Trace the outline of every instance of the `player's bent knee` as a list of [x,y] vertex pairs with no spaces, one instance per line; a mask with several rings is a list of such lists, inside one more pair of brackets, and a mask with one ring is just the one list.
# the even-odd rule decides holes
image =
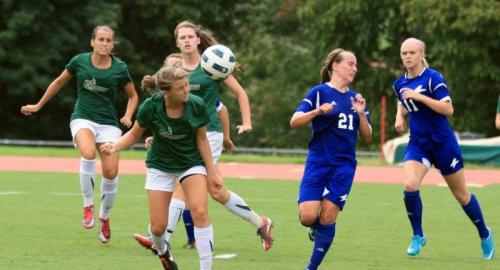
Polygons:
[[93,150],[80,150],[80,153],[81,157],[87,160],[92,160],[96,159],[96,152],[95,150],[91,151]]
[[118,169],[116,168],[113,168],[109,169],[103,169],[102,174],[106,179],[112,179],[116,178],[116,177],[118,173]]
[[227,197],[228,197],[225,191],[225,189],[221,188],[213,188],[215,189],[210,189],[210,196],[216,201],[220,203],[224,203],[227,201]]
[[469,203],[470,201],[471,196],[469,192],[453,192],[453,194],[456,199],[461,205],[465,205]]
[[190,209],[191,213],[193,220],[193,222],[196,224],[194,225],[202,224],[206,224],[209,220],[208,210],[205,208],[201,208],[203,209]]
[[419,188],[419,186],[415,183],[412,181],[405,181],[404,184],[404,190],[408,192],[413,192],[418,190]]
[[318,217],[317,213],[300,213],[299,216],[300,221],[302,225],[307,227],[312,225],[317,221]]

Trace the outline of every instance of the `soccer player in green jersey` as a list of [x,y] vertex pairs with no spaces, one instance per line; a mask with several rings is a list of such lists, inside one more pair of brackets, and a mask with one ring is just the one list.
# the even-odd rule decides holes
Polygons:
[[[174,34],[176,38],[176,45],[180,50],[182,58],[182,67],[188,71],[191,93],[200,97],[205,101],[209,114],[210,120],[207,126],[207,136],[210,143],[214,163],[216,164],[223,150],[223,132],[219,118],[216,111],[216,103],[218,99],[220,85],[221,81],[211,79],[202,70],[200,66],[201,54],[208,47],[217,43],[214,37],[208,31],[204,30],[199,26],[188,21],[183,21],[177,25]],[[235,193],[228,190],[221,178],[221,181],[209,181],[209,191],[212,198],[224,206],[232,213],[249,222],[256,227],[258,235],[261,237],[263,248],[268,251],[272,245],[272,238],[271,233],[272,223],[270,219],[266,217],[262,217],[252,210],[244,200]],[[238,134],[250,132],[252,128],[251,124],[250,109],[248,97],[244,90],[233,75],[231,75],[222,81],[236,97],[238,101],[241,113],[242,124],[237,126]],[[181,207],[182,203],[173,203],[171,207]],[[175,191],[173,197],[175,202],[179,202]],[[175,224],[169,224],[168,227],[172,232]]]
[[207,270],[212,268],[213,229],[208,214],[208,182],[221,180],[212,160],[209,142],[206,133],[206,126],[209,121],[209,117],[206,106],[202,99],[189,93],[188,74],[184,69],[177,67],[163,67],[154,76],[146,75],[142,82],[142,88],[149,91],[157,89],[162,90],[149,98],[140,106],[135,123],[131,130],[115,143],[108,143],[100,147],[102,151],[112,154],[122,149],[130,147],[141,138],[146,128],[152,129],[153,137],[153,142],[147,154],[146,164],[147,172],[145,188],[148,193],[150,220],[149,231],[152,243],[146,247],[159,256],[165,269],[178,269],[170,255],[169,246],[164,237],[169,213],[169,206],[175,186],[176,178],[180,181],[191,208],[194,224],[194,231],[200,262],[200,269]]
[[[111,54],[114,47],[114,32],[109,26],[99,25],[93,30],[90,41],[93,51],[79,54],[72,58],[64,70],[48,87],[38,103],[22,106],[20,112],[27,116],[37,112],[70,81],[71,77],[76,77],[77,85],[77,99],[71,118],[70,127],[75,147],[80,151],[80,183],[83,196],[83,217],[82,224],[84,228],[89,229],[94,226],[94,202],[93,195],[96,172],[96,153],[102,143],[118,140],[122,134],[119,123],[127,127],[131,127],[131,120],[138,103],[138,97],[126,64],[121,60]],[[99,153],[102,169],[100,218],[99,239],[103,244],[110,241],[111,233],[109,221],[109,214],[114,202],[118,186],[118,167],[119,157],[118,153],[111,155],[103,155]],[[119,121],[116,117],[115,101],[118,90],[123,90],[129,98],[125,114]]]
[[495,123],[497,129],[500,129],[500,94],[498,100],[497,109]]
[[[181,215],[183,219],[187,237],[188,239],[187,243],[183,245],[184,248],[191,249],[196,249],[193,223],[187,199],[178,180],[176,182],[176,198],[172,201],[174,202],[170,210],[169,219],[167,230],[169,237],[173,232],[177,225]],[[223,146],[226,151],[234,151],[236,148],[230,137],[230,123],[229,114],[227,108],[218,100],[216,103],[216,109],[222,125],[224,137],[223,142]],[[182,55],[179,53],[170,53],[164,60],[163,66],[182,67]],[[149,149],[153,141],[153,136],[146,138],[145,143],[146,149]],[[148,94],[153,95],[156,91],[156,88],[153,92]]]

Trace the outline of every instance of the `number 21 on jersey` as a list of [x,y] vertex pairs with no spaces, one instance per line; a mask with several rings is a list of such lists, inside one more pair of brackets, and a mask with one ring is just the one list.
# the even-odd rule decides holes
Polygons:
[[351,114],[340,113],[339,115],[338,128],[342,129],[346,129],[353,130],[353,115]]

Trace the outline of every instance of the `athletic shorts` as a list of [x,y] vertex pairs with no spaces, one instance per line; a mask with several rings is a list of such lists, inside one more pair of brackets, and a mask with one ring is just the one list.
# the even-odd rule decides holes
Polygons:
[[203,175],[207,175],[206,170],[204,166],[199,165],[190,168],[184,172],[172,173],[164,172],[160,170],[153,168],[147,168],[146,180],[145,187],[146,190],[151,190],[160,191],[173,192],[175,188],[175,183],[176,179],[179,179],[181,183],[187,176],[198,174]]
[[410,140],[406,150],[404,161],[412,160],[423,163],[425,165],[429,168],[433,165],[439,170],[442,175],[447,175],[455,173],[463,168],[463,161],[460,147],[455,137],[451,135],[448,139],[442,142],[418,142]]
[[212,155],[213,163],[216,165],[222,153],[223,149],[223,133],[219,132],[209,131],[208,133],[207,131],[207,136],[210,146]]
[[354,178],[356,167],[349,164],[325,165],[321,165],[311,162],[306,162],[303,178],[302,178],[299,189],[298,202],[299,204],[306,201],[321,201],[324,197],[337,205],[341,210],[344,206],[351,189]]
[[116,142],[121,137],[122,133],[121,129],[111,125],[106,125],[98,124],[92,121],[84,119],[75,119],[70,122],[70,127],[74,146],[77,147],[76,141],[75,137],[79,130],[84,129],[89,129],[94,135],[96,144],[97,143],[112,142]]

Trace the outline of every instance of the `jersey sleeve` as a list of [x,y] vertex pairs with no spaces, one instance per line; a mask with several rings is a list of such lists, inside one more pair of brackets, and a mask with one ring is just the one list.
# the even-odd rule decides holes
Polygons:
[[318,101],[319,96],[319,92],[317,88],[312,88],[309,92],[299,105],[296,111],[297,112],[304,112],[306,113],[316,109]]
[[136,120],[141,127],[146,128],[150,126],[150,123],[153,117],[154,110],[152,102],[152,97],[151,97],[147,99],[140,105],[136,116]]
[[210,119],[209,114],[207,107],[202,99],[196,96],[191,95],[189,103],[192,110],[192,114],[191,112],[192,118],[190,120],[192,127],[197,128],[207,125]]
[[497,107],[497,114],[500,114],[500,95],[499,95]]
[[446,83],[443,77],[440,73],[436,72],[433,72],[430,77],[429,82],[429,90],[432,96],[433,97],[438,100],[451,100]]
[[77,64],[79,61],[79,57],[80,59],[81,54],[74,56],[68,63],[65,67],[65,68],[70,74],[74,76],[76,74],[77,70]]
[[122,87],[126,85],[128,83],[132,81],[132,78],[129,71],[128,66],[126,63],[120,60],[118,60],[120,64],[120,74],[118,80],[118,84]]

